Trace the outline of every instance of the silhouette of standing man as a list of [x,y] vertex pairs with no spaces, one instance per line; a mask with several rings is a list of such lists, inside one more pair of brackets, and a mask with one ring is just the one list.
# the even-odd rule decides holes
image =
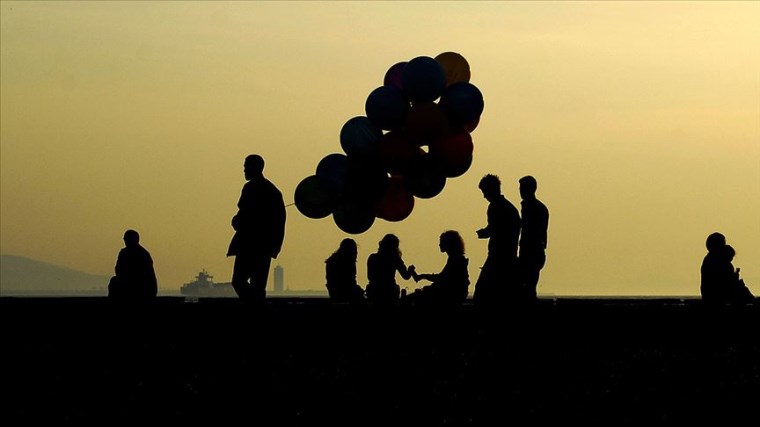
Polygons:
[[244,175],[247,182],[243,187],[238,204],[238,212],[232,219],[232,226],[235,231],[227,255],[235,257],[232,279],[232,285],[241,300],[264,302],[266,289],[271,259],[278,256],[284,239],[286,212],[281,192],[268,180],[263,176],[264,160],[260,155],[249,155],[244,161]]
[[523,280],[525,295],[528,299],[535,300],[537,296],[537,285],[539,280],[540,270],[544,267],[546,259],[545,250],[547,246],[547,235],[549,216],[548,210],[544,204],[536,198],[537,182],[533,176],[525,176],[519,180],[519,189],[522,200],[521,205],[522,226],[519,247],[519,262]]
[[477,231],[478,238],[489,239],[488,246],[488,254],[475,286],[473,297],[476,304],[493,304],[503,302],[514,302],[520,298],[520,283],[517,262],[517,251],[520,228],[520,217],[516,207],[501,194],[500,181],[496,175],[488,174],[481,179],[479,187],[489,204],[487,211],[487,226]]
[[144,300],[154,298],[157,294],[157,280],[154,269],[151,255],[139,242],[140,237],[137,231],[129,229],[125,232],[123,238],[125,246],[119,253],[115,267],[115,275],[110,281],[108,288],[108,297],[123,300]]

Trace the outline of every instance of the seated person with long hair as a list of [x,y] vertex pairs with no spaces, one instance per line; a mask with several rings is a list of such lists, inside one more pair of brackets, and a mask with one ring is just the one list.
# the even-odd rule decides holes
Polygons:
[[338,302],[357,302],[364,301],[364,291],[358,284],[356,279],[357,245],[353,239],[347,238],[342,240],[337,250],[329,257],[325,260],[326,268],[326,286],[331,300]]
[[468,260],[465,256],[464,242],[458,232],[449,230],[441,234],[439,242],[440,251],[446,253],[448,257],[446,263],[441,272],[434,274],[418,274],[413,266],[409,267],[415,281],[424,280],[432,281],[432,283],[408,295],[405,301],[450,304],[456,304],[464,302],[467,298],[469,285]]

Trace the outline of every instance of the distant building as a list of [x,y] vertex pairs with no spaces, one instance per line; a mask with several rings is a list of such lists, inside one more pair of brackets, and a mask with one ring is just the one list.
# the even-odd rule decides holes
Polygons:
[[274,292],[282,292],[285,290],[284,283],[284,268],[278,265],[274,268]]

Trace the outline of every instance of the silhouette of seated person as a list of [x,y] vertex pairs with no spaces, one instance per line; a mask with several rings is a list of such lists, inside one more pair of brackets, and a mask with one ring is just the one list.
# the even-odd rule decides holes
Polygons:
[[400,295],[400,288],[395,279],[395,275],[397,271],[405,280],[411,279],[411,273],[405,264],[402,258],[402,254],[399,248],[399,241],[398,237],[392,234],[387,234],[381,239],[377,252],[370,255],[367,262],[368,283],[366,289],[366,297],[369,302],[385,304],[389,303],[398,302]]
[[726,281],[727,302],[740,304],[745,303],[750,303],[754,300],[754,296],[748,288],[743,280],[740,276],[740,268],[734,268],[732,262],[736,254],[734,248],[727,244],[721,251],[724,261],[728,263],[728,268],[725,269],[727,274]]
[[714,304],[744,303],[751,302],[754,298],[749,290],[739,276],[739,269],[735,269],[732,263],[735,253],[734,248],[726,244],[725,236],[720,233],[713,233],[705,240],[708,253],[704,258],[701,268],[701,284],[700,288],[703,302]]
[[446,253],[448,257],[445,265],[439,274],[418,274],[413,265],[409,268],[415,281],[427,280],[433,283],[416,290],[403,300],[412,302],[444,304],[460,304],[467,299],[469,285],[468,260],[465,256],[464,243],[458,232],[450,230],[441,234],[439,241],[440,252]]
[[120,300],[147,300],[156,297],[158,286],[151,255],[139,242],[140,237],[136,230],[127,230],[123,237],[125,247],[120,250],[115,267],[115,275],[110,281],[108,288],[108,297]]
[[365,300],[364,291],[358,284],[356,278],[357,273],[356,266],[358,252],[356,243],[353,239],[347,238],[342,240],[337,250],[329,257],[325,260],[326,268],[326,285],[330,299],[335,302],[348,302],[346,303],[360,302]]

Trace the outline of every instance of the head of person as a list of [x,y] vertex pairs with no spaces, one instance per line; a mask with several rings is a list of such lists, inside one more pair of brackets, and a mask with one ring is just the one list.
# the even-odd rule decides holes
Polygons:
[[379,243],[378,253],[391,254],[396,254],[401,255],[399,247],[400,243],[399,238],[393,234],[386,234]]
[[344,238],[341,242],[337,251],[337,253],[342,254],[342,255],[351,259],[356,260],[358,253],[357,244],[353,239],[349,238]]
[[451,256],[452,255],[464,255],[465,251],[464,241],[463,240],[458,232],[453,230],[447,230],[440,235],[439,245],[441,252],[444,252]]
[[127,247],[135,247],[139,245],[139,240],[140,238],[138,232],[134,230],[130,229],[124,233],[124,234],[123,238],[124,242]]
[[718,232],[716,232],[709,235],[706,240],[706,247],[709,252],[715,252],[725,246],[726,246],[726,240],[725,236]]
[[519,189],[522,199],[534,199],[537,188],[537,182],[534,177],[529,175],[522,177],[519,181]]
[[246,180],[250,180],[259,177],[263,176],[263,171],[265,163],[263,158],[260,155],[253,154],[246,157],[244,164],[244,172]]
[[725,245],[721,250],[722,256],[729,262],[733,261],[734,257],[735,257],[736,253],[733,247],[729,245]]
[[501,194],[501,188],[500,190],[501,183],[498,176],[491,174],[487,174],[481,179],[479,184],[479,188],[482,192],[485,199],[489,201],[493,200]]

